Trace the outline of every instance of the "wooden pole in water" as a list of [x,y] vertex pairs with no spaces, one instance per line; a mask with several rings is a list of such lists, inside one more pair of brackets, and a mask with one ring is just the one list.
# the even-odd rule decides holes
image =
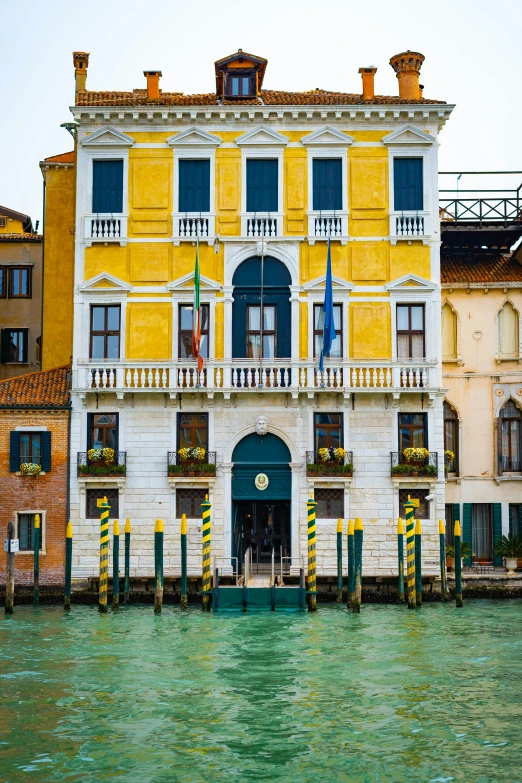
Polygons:
[[155,583],[154,606],[154,613],[161,613],[162,607],[164,582],[163,571],[163,550],[164,528],[161,518],[156,520],[154,537],[155,549]]
[[416,606],[415,587],[415,532],[414,507],[409,496],[408,499],[404,505],[406,514],[407,558],[407,584],[408,608],[413,610]]
[[131,528],[130,518],[126,518],[124,534],[124,603],[129,603],[130,583],[130,550]]
[[311,496],[307,502],[308,516],[308,576],[307,583],[309,598],[308,610],[311,612],[316,611],[316,507],[317,503]]
[[454,534],[454,557],[455,579],[456,603],[456,607],[460,608],[463,607],[462,586],[462,570],[461,547],[461,533],[460,520],[455,521]]
[[187,525],[186,514],[182,514],[181,521],[181,526],[180,530],[181,534],[181,592],[180,607],[184,609],[188,608],[187,581]]
[[202,597],[202,607],[204,611],[210,611],[211,607],[211,597],[210,593],[211,589],[211,505],[206,494],[204,503],[201,504],[202,508],[202,536],[203,550]]
[[72,565],[72,551],[73,529],[72,524],[69,520],[66,530],[66,551],[65,574],[64,601],[64,610],[66,611],[70,610],[71,585]]
[[354,528],[354,552],[355,574],[355,589],[352,604],[352,609],[353,613],[360,613],[361,600],[362,594],[362,562],[363,540],[363,524],[361,518],[356,518]]
[[33,545],[34,553],[34,586],[33,601],[34,605],[38,605],[39,601],[39,564],[40,542],[41,535],[40,516],[39,514],[35,514],[34,523],[34,547]]
[[107,613],[108,570],[109,534],[109,517],[110,507],[106,497],[104,497],[101,506],[100,531],[100,567],[99,590],[99,613]]
[[112,606],[113,610],[117,610],[119,606],[119,563],[120,533],[118,520],[114,520],[113,527],[113,601]]
[[405,598],[404,583],[404,526],[402,518],[398,518],[398,599],[399,603],[404,603]]
[[5,609],[5,614],[13,614],[14,610],[14,566],[15,552],[11,550],[11,542],[14,538],[14,522],[9,522],[7,526],[7,544],[8,548],[6,558],[6,586]]
[[439,520],[439,531],[440,553],[440,562],[441,584],[441,598],[443,602],[447,602],[448,600],[447,578],[446,571],[445,538],[445,526],[443,520]]
[[416,603],[417,608],[422,608],[422,530],[421,521],[416,519],[415,534],[415,581]]
[[341,518],[339,517],[337,527],[337,589],[336,602],[342,602],[343,577],[342,572],[342,531],[343,523]]
[[348,524],[347,537],[348,563],[347,607],[352,607],[353,599],[355,588],[355,561],[354,538],[354,524],[353,520],[349,520]]

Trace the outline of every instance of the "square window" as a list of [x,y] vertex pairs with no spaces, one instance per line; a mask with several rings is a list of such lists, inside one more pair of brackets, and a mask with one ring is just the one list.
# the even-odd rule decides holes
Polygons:
[[208,414],[183,413],[178,415],[178,450],[182,448],[201,447],[208,451]]
[[41,465],[42,449],[42,433],[20,432],[20,464],[27,463],[31,463]]
[[9,268],[9,290],[8,294],[10,298],[31,298],[31,289],[32,267],[13,267],[15,266]]
[[202,514],[201,504],[205,501],[205,498],[208,493],[208,487],[196,488],[181,488],[176,490],[176,514],[179,519],[183,513],[189,518],[200,518]]
[[120,354],[120,305],[95,305],[91,307],[91,358],[98,359],[118,359]]
[[404,520],[406,517],[406,513],[404,505],[407,501],[409,496],[412,499],[419,500],[419,505],[414,507],[414,519],[429,519],[430,517],[429,501],[425,498],[430,494],[430,490],[422,489],[415,489],[399,489],[399,514]]
[[335,519],[344,517],[344,489],[329,489],[315,488],[315,501],[317,502],[316,515],[316,519]]
[[118,489],[106,488],[101,488],[95,489],[91,488],[86,490],[86,519],[100,519],[101,510],[98,505],[98,501],[106,497],[110,507],[109,518],[119,518],[119,493]]
[[342,430],[343,414],[320,413],[316,413],[314,417],[315,423],[315,449],[316,453],[320,448],[338,448],[343,446],[343,434]]
[[34,521],[36,513],[40,514],[40,537],[39,550],[43,551],[44,525],[44,515],[42,511],[23,513],[18,513],[17,518],[18,525],[17,534],[19,541],[19,551],[34,551]]
[[21,363],[28,363],[28,329],[2,329],[1,336],[1,361],[8,364]]

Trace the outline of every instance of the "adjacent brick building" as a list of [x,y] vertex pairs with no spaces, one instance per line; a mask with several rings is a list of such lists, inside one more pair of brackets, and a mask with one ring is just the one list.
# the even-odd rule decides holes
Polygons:
[[[64,584],[65,530],[67,518],[68,489],[68,447],[70,367],[65,366],[43,372],[33,373],[0,382],[0,530],[0,538],[5,539],[8,521],[15,522],[15,537],[20,539],[20,550],[15,559],[15,584],[31,584],[33,576],[33,545],[34,515],[39,512],[42,526],[40,568],[40,584],[50,586]],[[6,558],[4,553],[0,560],[0,582],[5,583]],[[35,465],[40,467],[40,473],[24,475],[24,471],[38,471]]]

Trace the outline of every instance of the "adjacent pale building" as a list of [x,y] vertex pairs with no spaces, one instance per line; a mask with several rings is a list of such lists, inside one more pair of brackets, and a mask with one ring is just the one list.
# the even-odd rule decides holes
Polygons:
[[[263,88],[267,60],[239,51],[215,63],[216,92],[200,96],[160,90],[160,71],[145,71],[146,85],[129,93],[86,90],[88,53],[74,53],[76,81],[75,219],[70,512],[75,531],[74,578],[96,576],[99,546],[99,498],[108,496],[114,518],[130,518],[133,526],[132,574],[152,575],[154,519],[165,520],[166,577],[179,574],[179,522],[182,512],[189,517],[190,573],[201,574],[200,505],[207,493],[212,504],[212,551],[217,566],[228,572],[242,562],[248,549],[261,568],[269,565],[273,551],[286,570],[296,574],[306,558],[306,500],[313,494],[317,503],[318,576],[335,573],[336,518],[362,517],[365,522],[365,575],[385,576],[396,572],[395,522],[409,494],[417,501],[416,515],[424,520],[425,574],[438,573],[438,519],[444,515],[445,490],[437,138],[453,107],[442,101],[423,99],[418,77],[424,56],[410,51],[390,59],[398,77],[399,97],[374,94],[375,67],[361,68],[362,93],[337,93],[317,89],[297,94]],[[322,373],[317,369],[328,238],[331,242],[336,339]],[[198,373],[191,342],[193,286],[197,242],[201,268],[203,372]],[[45,340],[52,342],[59,318],[45,321]]]

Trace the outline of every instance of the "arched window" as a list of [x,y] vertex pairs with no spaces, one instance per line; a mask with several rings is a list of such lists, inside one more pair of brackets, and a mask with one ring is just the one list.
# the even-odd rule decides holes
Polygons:
[[[444,439],[445,461],[445,467],[448,472],[456,474],[458,470],[458,444],[459,426],[457,412],[449,403],[445,401],[443,406],[444,426]],[[452,458],[451,454],[455,455]]]
[[519,319],[518,312],[508,300],[507,300],[498,314],[498,355],[500,359],[519,358]]
[[455,360],[458,358],[457,343],[457,315],[447,302],[443,307],[441,312],[442,330],[442,359],[448,361]]
[[500,412],[498,427],[499,473],[506,472],[517,472],[521,471],[521,434],[522,412],[511,399],[505,403]]

